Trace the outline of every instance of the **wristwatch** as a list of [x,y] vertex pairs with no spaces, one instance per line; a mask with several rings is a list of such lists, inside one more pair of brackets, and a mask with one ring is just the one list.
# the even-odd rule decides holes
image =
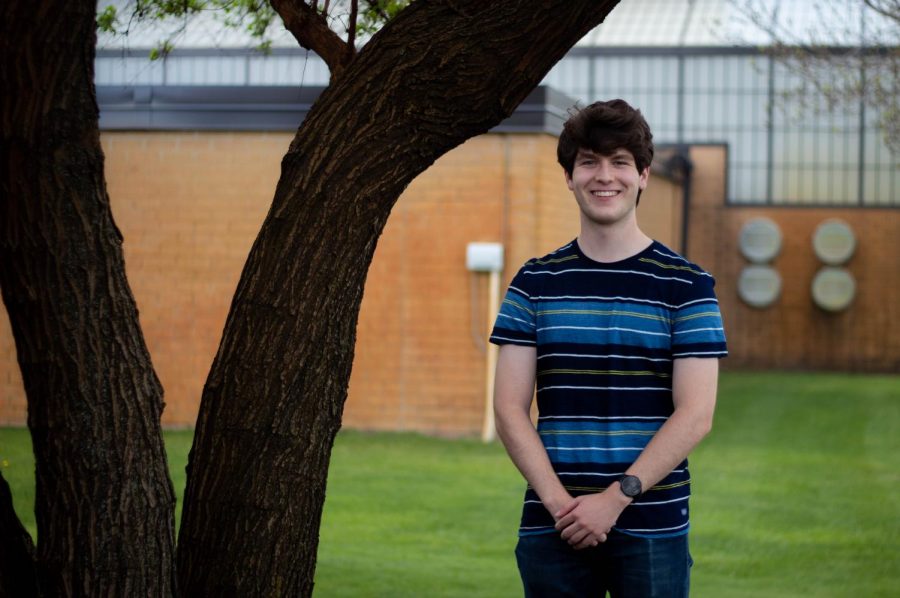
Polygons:
[[619,479],[621,492],[626,496],[633,499],[636,498],[642,494],[642,484],[640,479],[635,476],[626,474]]

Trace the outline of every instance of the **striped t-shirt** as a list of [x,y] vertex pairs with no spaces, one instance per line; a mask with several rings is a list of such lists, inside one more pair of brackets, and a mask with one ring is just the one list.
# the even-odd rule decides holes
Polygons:
[[[719,358],[728,354],[712,276],[656,241],[641,253],[616,263],[597,263],[583,254],[575,241],[546,256],[528,261],[513,279],[502,305],[490,339],[492,343],[536,346],[537,360],[536,375],[539,434],[560,480],[572,496],[600,492],[623,475],[673,411],[672,390],[673,359],[685,357]],[[630,535],[657,537],[687,533],[690,480],[686,459],[654,487],[648,489],[620,515],[615,529]],[[553,532],[554,520],[531,487],[527,487],[519,535]]]

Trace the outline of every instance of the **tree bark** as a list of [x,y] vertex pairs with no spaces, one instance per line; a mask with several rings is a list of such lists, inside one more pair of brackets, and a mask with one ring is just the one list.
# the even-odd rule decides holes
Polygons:
[[13,507],[11,491],[5,479],[0,474],[0,596],[8,596],[20,598],[30,598],[38,595],[38,587],[34,556],[34,547],[32,539],[17,517]]
[[285,156],[273,204],[246,263],[204,392],[188,468],[188,481],[178,547],[178,581],[187,596],[311,595],[319,528],[331,448],[340,423],[352,363],[356,324],[366,275],[378,239],[394,204],[407,184],[445,152],[505,119],[572,45],[605,17],[617,1],[581,0],[503,0],[418,0],[372,38],[314,105]]
[[125,276],[121,236],[113,221],[103,174],[104,160],[99,140],[98,113],[93,84],[96,2],[89,0],[47,0],[38,3],[11,1],[0,3],[0,124],[3,128],[0,143],[0,285],[13,330],[28,403],[28,419],[36,460],[37,567],[42,593],[51,595],[162,596],[173,594],[174,500],[160,428],[162,393],[140,330],[136,306]]

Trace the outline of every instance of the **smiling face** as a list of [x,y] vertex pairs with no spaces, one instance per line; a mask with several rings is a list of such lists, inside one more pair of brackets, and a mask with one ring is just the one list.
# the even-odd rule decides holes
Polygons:
[[571,175],[566,173],[567,185],[574,195],[582,214],[582,225],[591,225],[610,227],[629,221],[636,222],[635,215],[638,193],[646,187],[649,175],[649,167],[642,172],[638,171],[634,157],[629,151],[623,148],[616,149],[609,155],[602,155],[583,148],[577,152]]

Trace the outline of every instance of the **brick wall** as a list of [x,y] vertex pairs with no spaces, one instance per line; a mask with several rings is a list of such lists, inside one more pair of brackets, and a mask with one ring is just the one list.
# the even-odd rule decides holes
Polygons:
[[[344,425],[363,429],[414,430],[443,435],[474,434],[481,429],[484,409],[486,374],[485,338],[494,316],[488,314],[488,274],[469,273],[465,268],[466,245],[470,242],[502,242],[506,249],[501,294],[524,261],[556,249],[578,235],[578,210],[555,158],[556,138],[549,135],[487,135],[472,140],[443,158],[413,183],[397,203],[375,253],[362,305],[350,392],[344,415]],[[680,213],[681,187],[657,176],[641,201],[641,224],[674,247],[680,241],[671,224],[672,212]]]
[[[725,206],[725,151],[723,147],[692,147],[691,157],[695,164],[689,238],[689,256],[717,277],[717,292],[724,316],[731,356],[723,363],[729,368],[775,368],[842,371],[900,372],[900,253],[895,245],[900,236],[900,209],[750,207]],[[810,291],[813,278],[821,265],[812,248],[812,237],[817,226],[827,218],[840,218],[850,225],[857,237],[856,251],[846,267],[856,280],[857,294],[853,304],[844,312],[830,314],[814,305]],[[782,277],[781,298],[770,308],[758,309],[747,306],[737,296],[737,279],[746,263],[737,244],[741,228],[748,220],[761,216],[771,219],[780,227],[783,237],[782,249],[772,264]]]
[[[485,378],[484,342],[489,325],[487,276],[465,270],[466,243],[478,241],[502,242],[507,250],[502,290],[525,260],[555,249],[578,234],[578,212],[555,158],[555,137],[544,134],[492,134],[475,138],[445,156],[413,182],[397,203],[379,244],[370,270],[360,316],[356,354],[344,422],[350,428],[412,430],[445,435],[476,434],[482,427]],[[891,245],[900,233],[900,210],[741,208],[725,207],[725,152],[723,147],[703,146],[691,149],[694,171],[688,255],[716,275],[732,353],[726,366],[891,371],[900,370],[900,254]],[[107,159],[107,178],[116,221],[123,232],[127,270],[154,365],[166,391],[165,426],[191,426],[195,420],[199,399],[243,263],[270,203],[290,133],[105,133],[101,136]],[[849,265],[860,290],[854,307],[842,314],[827,314],[813,306],[808,289],[818,264],[809,245],[813,229],[826,217],[842,217],[858,232],[859,246]],[[785,280],[782,299],[768,311],[749,308],[737,298],[736,281],[744,262],[736,247],[741,224],[759,214],[775,219],[785,234],[784,248],[775,263]],[[637,210],[643,230],[675,249],[680,249],[681,186],[654,174]],[[0,316],[0,424],[24,424],[26,405],[7,318]]]
[[[345,420],[349,426],[382,429],[412,429],[444,434],[474,433],[480,428],[484,392],[484,339],[488,323],[486,275],[470,274],[465,268],[465,247],[469,241],[507,241],[507,277],[527,258],[551,250],[575,235],[574,209],[553,159],[555,140],[545,134],[483,135],[450,152],[412,184],[397,204],[380,243],[369,275],[358,331],[358,343]],[[231,298],[246,256],[270,204],[282,156],[292,136],[286,133],[105,132],[102,136],[108,185],[115,219],[123,233],[126,267],[153,362],[165,390],[164,425],[189,427],[194,422],[203,385],[218,344]],[[27,406],[6,313],[0,320],[0,424],[23,424]]]
[[412,183],[396,205],[377,248],[366,285],[361,314],[349,397],[343,418],[346,426],[370,429],[416,430],[442,434],[457,434],[474,431],[480,423],[484,359],[473,332],[483,336],[486,294],[485,275],[469,273],[464,266],[467,242],[500,242],[504,227],[505,153],[517,144],[507,136],[480,136],[443,157]]
[[[280,160],[290,140],[290,134],[195,133],[103,133],[101,139],[106,158],[106,176],[115,221],[124,235],[124,250],[128,279],[136,299],[144,332],[154,365],[165,391],[164,425],[185,426],[194,424],[201,391],[221,334],[225,318],[243,263],[264,217],[277,180]],[[5,314],[0,339],[2,350],[0,404],[0,423],[23,423],[25,416],[25,402]]]
[[651,178],[647,188],[642,194],[637,210],[638,223],[643,232],[677,252],[682,253],[683,189],[681,184],[651,173]]
[[27,415],[27,405],[24,393],[23,382],[16,358],[16,350],[7,313],[4,306],[0,315],[0,425],[24,425]]

